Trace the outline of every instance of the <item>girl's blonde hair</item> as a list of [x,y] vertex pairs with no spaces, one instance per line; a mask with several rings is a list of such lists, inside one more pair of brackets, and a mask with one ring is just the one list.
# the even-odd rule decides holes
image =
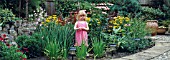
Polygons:
[[85,11],[86,10],[80,10],[77,16],[77,20],[79,20],[80,15],[85,15],[83,16],[87,17],[87,15]]

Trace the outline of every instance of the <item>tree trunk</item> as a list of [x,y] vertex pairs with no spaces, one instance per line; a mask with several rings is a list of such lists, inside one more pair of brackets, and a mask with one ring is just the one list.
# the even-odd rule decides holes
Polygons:
[[19,0],[19,18],[20,18],[21,6],[21,0]]
[[28,17],[28,0],[26,0],[26,20]]

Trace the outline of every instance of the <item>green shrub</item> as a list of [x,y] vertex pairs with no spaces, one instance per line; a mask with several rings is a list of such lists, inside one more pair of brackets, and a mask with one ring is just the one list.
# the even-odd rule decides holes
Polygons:
[[149,30],[146,29],[146,23],[144,21],[140,20],[139,20],[136,18],[135,18],[131,20],[131,25],[129,26],[125,29],[126,31],[126,33],[124,37],[121,38],[123,39],[118,40],[117,45],[118,43],[118,51],[121,50],[122,52],[122,50],[126,52],[135,52],[139,50],[140,49],[142,49],[150,46],[154,44],[153,43],[150,39],[147,39],[143,38],[149,34]]
[[76,55],[78,59],[78,60],[82,60],[86,59],[86,56],[88,51],[87,50],[87,46],[83,43],[82,42],[81,46],[77,46],[76,49]]
[[116,11],[117,10],[119,15],[122,16],[126,16],[126,18],[129,14],[130,12],[133,16],[137,15],[135,14],[140,11],[141,7],[138,2],[137,0],[115,0],[114,5],[110,6],[111,11]]
[[150,20],[159,19],[165,16],[165,13],[160,10],[159,8],[157,9],[150,7],[144,7],[141,9],[142,15],[143,17],[144,15],[143,19],[144,17],[144,20]]
[[38,33],[42,35],[41,37],[43,37],[44,43],[43,42],[43,47],[44,47],[50,43],[48,42],[53,42],[54,41],[58,42],[60,49],[59,49],[61,54],[59,55],[63,58],[66,59],[68,56],[68,52],[70,47],[73,43],[74,33],[75,32],[73,28],[73,25],[69,24],[70,25],[60,26],[62,25],[57,25],[53,22],[49,22],[51,23],[47,23],[47,25],[43,25],[42,28],[41,26],[39,31],[38,29]]
[[38,57],[42,55],[42,52],[43,48],[42,50],[42,46],[41,42],[42,44],[41,40],[43,39],[39,40],[34,37],[36,37],[35,34],[32,36],[22,35],[17,37],[17,39],[15,40],[21,48],[23,51],[25,47],[26,49],[27,47],[28,51],[24,51],[24,54],[25,52],[28,57],[29,58]]
[[137,52],[141,50],[141,49],[145,49],[154,45],[155,43],[150,39],[124,39],[122,43],[121,41],[121,45],[120,43],[119,47],[117,51],[130,52]]
[[96,37],[93,37],[92,40],[93,43],[92,43],[94,55],[97,57],[102,57],[103,56],[105,51],[104,52],[105,48],[105,45],[102,39],[100,37],[100,39]]
[[51,59],[49,60],[57,60],[59,58],[60,54],[60,49],[61,49],[59,45],[59,42],[58,44],[55,40],[54,42],[49,42],[45,48],[45,51],[44,52],[46,55],[47,56]]
[[11,46],[13,45],[9,46],[5,46],[7,45],[5,43],[0,41],[0,60],[20,60],[26,58],[27,58],[27,56],[21,52],[17,46]]

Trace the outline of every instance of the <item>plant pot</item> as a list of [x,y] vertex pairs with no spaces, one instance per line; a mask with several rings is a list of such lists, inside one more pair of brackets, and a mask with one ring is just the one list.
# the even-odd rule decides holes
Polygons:
[[158,28],[157,33],[158,34],[165,34],[167,30],[167,28]]
[[153,36],[157,35],[158,23],[158,21],[156,20],[147,20],[147,21],[146,25],[147,29],[151,30],[151,35]]

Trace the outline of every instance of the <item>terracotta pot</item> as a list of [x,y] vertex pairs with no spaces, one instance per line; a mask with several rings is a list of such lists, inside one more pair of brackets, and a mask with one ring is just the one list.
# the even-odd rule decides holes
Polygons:
[[157,35],[158,23],[158,21],[156,20],[147,20],[147,24],[146,25],[147,29],[151,30],[151,35],[153,36]]
[[158,28],[157,33],[158,34],[165,34],[165,33],[167,30],[167,28]]

